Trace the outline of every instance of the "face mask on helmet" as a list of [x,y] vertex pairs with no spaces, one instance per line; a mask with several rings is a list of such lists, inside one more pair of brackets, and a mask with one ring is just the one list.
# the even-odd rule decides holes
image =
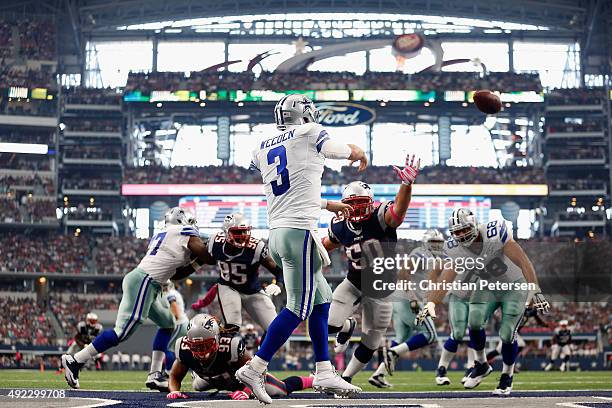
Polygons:
[[243,248],[247,245],[250,239],[251,235],[251,226],[237,226],[229,228],[227,235],[227,242],[236,247]]
[[217,351],[219,346],[215,338],[201,339],[193,339],[185,338],[185,342],[193,355],[197,359],[201,361],[208,361],[214,356]]
[[341,200],[342,202],[351,206],[352,210],[350,211],[349,220],[352,222],[361,222],[367,220],[372,215],[373,211],[373,199],[368,196],[354,196],[352,197],[348,197]]
[[468,246],[476,239],[477,235],[477,229],[475,225],[468,224],[464,224],[450,229],[451,236],[459,243],[463,245]]
[[98,316],[92,313],[89,313],[86,317],[86,322],[89,326],[93,326],[97,324],[98,320]]
[[444,240],[432,239],[431,239],[426,242],[426,248],[432,252],[433,254],[438,255],[442,253],[444,248]]

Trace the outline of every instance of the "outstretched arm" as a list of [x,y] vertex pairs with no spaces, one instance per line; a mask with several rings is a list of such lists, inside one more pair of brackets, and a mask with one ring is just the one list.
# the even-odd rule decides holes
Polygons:
[[407,155],[404,169],[393,166],[393,168],[401,180],[401,184],[393,204],[385,214],[385,221],[388,226],[392,228],[398,228],[403,222],[411,200],[412,190],[412,184],[414,183],[419,172],[420,164],[420,158],[415,164],[415,155]]

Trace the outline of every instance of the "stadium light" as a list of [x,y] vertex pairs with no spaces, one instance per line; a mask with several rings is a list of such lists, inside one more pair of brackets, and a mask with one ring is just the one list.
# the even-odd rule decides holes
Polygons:
[[44,144],[15,143],[0,143],[0,153],[12,153],[35,154],[48,154],[48,145]]

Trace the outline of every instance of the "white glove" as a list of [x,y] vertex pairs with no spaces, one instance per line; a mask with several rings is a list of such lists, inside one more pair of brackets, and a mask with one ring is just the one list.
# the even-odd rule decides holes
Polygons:
[[273,283],[270,284],[265,287],[265,293],[269,296],[276,296],[280,294],[282,290],[281,289],[279,286]]
[[415,324],[418,325],[422,325],[425,321],[427,317],[432,317],[430,318],[434,319],[436,318],[435,307],[435,303],[431,302],[428,302],[425,306],[418,314],[415,319]]

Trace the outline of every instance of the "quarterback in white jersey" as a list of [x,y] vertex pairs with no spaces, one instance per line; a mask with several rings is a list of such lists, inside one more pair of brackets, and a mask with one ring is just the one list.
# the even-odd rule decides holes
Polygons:
[[361,389],[346,382],[333,370],[328,353],[328,338],[327,323],[331,298],[331,289],[320,271],[324,260],[329,264],[329,258],[318,237],[316,230],[322,208],[334,211],[348,209],[349,205],[321,200],[321,179],[326,159],[347,159],[360,162],[360,171],[368,165],[364,151],[356,146],[336,143],[317,121],[319,113],[313,103],[303,95],[293,94],[282,98],[275,107],[275,119],[279,133],[270,135],[261,141],[253,153],[251,167],[260,171],[267,199],[270,230],[269,239],[270,254],[278,266],[282,266],[288,304],[277,316],[268,328],[268,333],[254,359],[236,372],[236,378],[252,389],[254,394],[261,402],[270,403],[271,399],[263,386],[268,363],[276,352],[286,341],[298,325],[307,318],[316,361],[316,373],[313,383],[313,389],[343,395],[357,394]]
[[146,254],[138,266],[124,276],[122,283],[123,296],[120,303],[114,328],[105,330],[83,349],[72,356],[66,354],[61,357],[67,383],[73,388],[79,388],[78,374],[80,370],[88,360],[128,339],[145,319],[149,318],[159,327],[153,342],[153,353],[150,372],[145,385],[149,388],[163,391],[167,389],[167,376],[162,370],[163,361],[175,326],[175,320],[162,296],[162,285],[172,278],[177,280],[185,277],[176,269],[194,272],[194,268],[180,268],[190,262],[191,257],[195,257],[197,261],[208,262],[212,261],[199,235],[195,221],[195,217],[179,207],[175,207],[166,213],[165,220],[166,229],[152,237]]
[[[454,264],[443,271],[440,282],[445,283],[454,281],[458,274],[462,275],[462,283],[472,282],[472,275],[477,275],[478,281],[470,299],[468,316],[470,340],[476,353],[474,367],[464,383],[464,388],[475,388],[492,370],[486,359],[484,349],[486,338],[484,327],[487,320],[497,308],[501,308],[502,318],[499,334],[502,343],[503,369],[499,384],[494,393],[498,395],[509,395],[512,388],[512,378],[518,347],[515,340],[517,328],[522,318],[526,303],[533,302],[533,306],[546,314],[550,306],[539,290],[537,279],[533,266],[524,251],[512,238],[512,233],[503,219],[491,221],[485,224],[479,224],[471,210],[461,208],[454,210],[449,220],[449,229],[451,236],[445,246],[445,254]],[[435,303],[440,301],[446,291],[444,287],[430,292],[430,301],[419,315],[418,320],[428,316],[435,317]],[[525,282],[531,284],[532,290],[527,290]],[[491,285],[483,286],[484,281]]]

